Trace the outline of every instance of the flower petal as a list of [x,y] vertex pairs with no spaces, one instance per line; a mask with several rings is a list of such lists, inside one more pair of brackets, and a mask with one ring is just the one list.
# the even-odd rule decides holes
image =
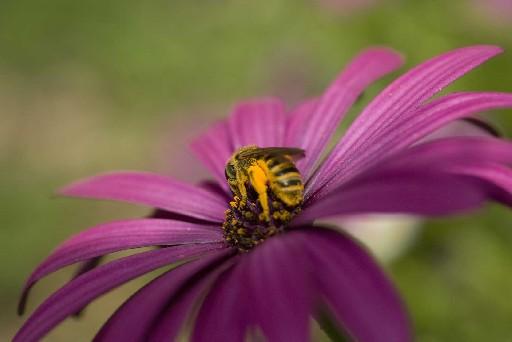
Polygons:
[[489,194],[493,199],[509,206],[512,206],[512,170],[510,167],[495,163],[474,163],[471,165],[460,165],[452,167],[448,171],[461,175],[465,175],[473,177],[490,185]]
[[285,146],[294,147],[304,130],[318,105],[319,100],[318,98],[314,98],[305,101],[296,106],[287,117],[286,130],[285,142]]
[[481,163],[499,163],[508,165],[512,163],[512,142],[506,140],[490,137],[454,137],[429,142],[417,145],[410,148],[399,153],[392,158],[371,169],[358,177],[363,178],[367,175],[371,175],[377,172],[385,172],[397,170],[411,169],[436,172],[443,171],[450,167],[457,165]]
[[483,181],[489,181],[508,193],[509,189],[503,181],[492,181],[493,177],[487,178],[494,173],[492,169],[500,169],[499,173],[504,173],[512,164],[512,141],[488,137],[459,137],[457,138],[449,138],[430,142],[415,146],[398,154],[392,159],[380,164],[377,168],[369,170],[359,178],[365,179],[366,175],[373,177],[379,177],[379,175],[406,169],[411,170],[422,170],[422,172],[434,172],[475,177]]
[[305,252],[312,258],[313,265],[319,265],[312,270],[317,281],[319,289],[327,304],[337,320],[355,340],[368,342],[377,341],[387,341],[404,342],[412,340],[411,328],[406,311],[395,289],[386,276],[366,251],[346,235],[331,230],[314,227],[303,232],[308,242],[305,246]]
[[474,137],[491,136],[498,137],[502,136],[498,129],[488,122],[480,118],[474,117],[469,117],[451,122],[443,126],[416,142],[415,144],[418,144],[439,139],[453,137]]
[[75,235],[63,243],[37,267],[26,282],[20,301],[18,310],[19,314],[23,313],[29,291],[38,280],[68,265],[125,249],[159,245],[172,245],[219,242],[223,240],[222,232],[219,227],[200,225],[177,221],[153,219],[140,219],[114,222],[100,225]]
[[[391,124],[378,143],[370,146],[364,146],[364,150],[351,160],[351,165],[346,167],[343,174],[330,180],[327,184],[332,187],[342,184],[361,171],[373,165],[377,165],[381,161],[403,149],[451,121],[462,117],[466,117],[482,111],[506,107],[512,107],[512,94],[496,93],[458,93],[449,95],[439,99],[400,119]],[[328,193],[329,188],[316,194],[317,199]]]
[[193,341],[236,341],[241,340],[248,335],[261,333],[267,341],[310,341],[309,320],[314,308],[314,291],[309,275],[310,263],[303,253],[305,241],[298,232],[290,232],[270,239],[239,259],[238,264],[227,274],[222,277],[208,296],[200,310],[193,336]]
[[[75,279],[83,274],[88,272],[99,266],[105,256],[103,256],[93,258],[81,263],[81,265],[77,269],[73,275],[71,279]],[[29,294],[28,289],[27,292],[22,294],[18,306],[18,314],[21,315],[23,314]],[[77,318],[81,316],[86,307],[83,307],[72,315]],[[24,300],[23,297],[27,297]]]
[[295,224],[299,224],[312,221],[319,218],[341,215],[351,215],[371,213],[399,213],[429,216],[448,215],[474,209],[482,205],[488,197],[476,183],[464,178],[453,175],[417,170],[398,170],[394,172],[379,172],[351,184],[328,196],[306,208],[296,220]]
[[185,259],[195,258],[210,251],[225,248],[223,244],[205,244],[203,245],[188,245],[149,251],[119,259],[98,267],[73,280],[54,293],[39,306],[23,325],[14,338],[13,342],[22,342],[38,341],[54,327],[68,316],[76,312],[99,296],[116,287],[134,278],[166,265]]
[[373,100],[358,117],[335,147],[327,159],[312,178],[307,186],[307,190],[309,194],[317,193],[321,187],[327,187],[327,183],[338,184],[354,175],[354,172],[347,173],[345,169],[354,166],[356,160],[367,160],[364,152],[367,147],[379,145],[381,140],[390,132],[389,128],[393,122],[401,121],[404,115],[410,117],[424,102],[453,81],[490,58],[501,52],[500,48],[493,46],[474,46],[455,50],[434,58],[414,68],[392,83]]
[[282,101],[278,99],[270,98],[265,99],[243,102],[237,105],[233,112],[228,120],[229,133],[232,139],[234,149],[232,153],[237,149],[244,146],[253,145],[260,147],[267,147],[284,146],[286,120],[285,111],[285,107]]
[[246,256],[239,266],[248,270],[246,279],[244,283],[250,297],[253,323],[260,328],[267,341],[310,341],[310,320],[314,307],[314,291],[309,273],[311,266],[310,261],[304,254],[304,245],[306,241],[302,239],[302,233],[292,231],[270,239]]
[[[288,133],[287,145],[302,148],[307,152],[305,158],[296,163],[306,179],[307,179],[312,169],[341,120],[366,87],[381,77],[399,68],[402,64],[402,57],[394,51],[386,48],[371,48],[364,51],[354,58],[329,87],[324,94],[312,108],[302,108],[296,112],[297,117],[294,121],[296,126],[288,129],[293,129],[294,133]],[[313,109],[309,115],[303,115],[307,109]],[[298,125],[301,129],[296,129]]]
[[245,337],[248,325],[249,314],[251,303],[248,299],[245,287],[248,285],[240,281],[241,276],[245,270],[238,264],[218,277],[214,285],[202,304],[197,317],[192,335],[190,340],[194,342],[208,342],[243,341]]
[[[179,298],[171,303],[161,315],[159,320],[154,324],[151,332],[148,337],[148,341],[153,341],[174,340],[174,337],[180,333],[180,329],[189,315],[194,314],[193,310],[197,308],[196,304],[202,300],[202,296],[210,290],[212,283],[215,283],[220,275],[233,266],[237,258],[230,258],[222,264],[218,266],[204,277],[200,279],[190,286],[185,287]],[[232,254],[233,250],[227,253]]]
[[228,188],[227,182],[225,178],[223,178],[222,184],[219,184],[218,182],[206,180],[199,183],[198,186],[224,199],[225,202],[229,202],[231,199],[232,193],[230,189],[226,190],[223,186],[227,187]]
[[368,212],[397,212],[427,215],[444,215],[475,208],[492,199],[511,205],[511,189],[507,179],[512,161],[512,142],[487,136],[488,137],[458,137],[441,139],[417,145],[399,153],[392,158],[369,169],[352,181],[336,189],[329,195],[315,202],[312,206],[305,209],[298,222],[304,222],[320,217]]
[[220,185],[227,191],[229,190],[225,180],[224,171],[227,162],[234,150],[228,128],[227,122],[222,121],[217,123],[200,136],[189,145],[192,151],[214,176]]
[[[190,307],[186,306],[176,316],[177,305],[190,290],[190,287],[196,287],[204,291],[205,279],[211,280],[213,274],[220,272],[219,268],[228,256],[233,254],[234,250],[226,249],[213,253],[209,256],[205,256],[198,260],[187,263],[169,271],[152,281],[138,291],[117,310],[103,326],[95,337],[94,341],[135,341],[150,340],[149,336],[155,333],[155,324],[168,316],[172,316],[173,320],[165,322],[166,332],[160,339],[154,337],[153,340],[170,341],[175,339]],[[171,308],[171,315],[162,315],[167,309]],[[204,286],[198,286],[197,282]]]
[[478,180],[481,192],[486,194],[489,200],[493,199],[507,205],[512,206],[512,189],[510,179],[512,179],[511,169],[512,163],[512,142],[502,139],[486,137],[461,137],[440,140],[422,144],[401,153],[391,160],[379,166],[379,172],[386,172],[406,168],[437,172],[444,172],[460,176],[469,176]]
[[224,197],[192,185],[177,181],[171,178],[150,173],[140,172],[117,172],[95,176],[72,184],[59,191],[61,194],[75,197],[92,198],[121,201],[150,206],[213,222],[223,222],[224,214],[226,207]]

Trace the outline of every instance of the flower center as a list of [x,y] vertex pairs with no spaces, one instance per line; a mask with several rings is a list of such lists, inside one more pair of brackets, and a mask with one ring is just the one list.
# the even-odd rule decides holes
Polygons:
[[287,206],[282,202],[270,191],[268,191],[269,203],[269,218],[265,217],[262,207],[258,200],[253,191],[248,191],[248,198],[245,202],[236,196],[230,203],[231,208],[226,211],[226,217],[222,227],[224,231],[224,237],[228,243],[242,251],[247,251],[264,241],[265,239],[283,231],[290,222],[301,210],[300,206],[293,208]]
[[233,194],[233,198],[227,211],[225,220],[223,224],[224,236],[227,242],[242,251],[248,251],[268,238],[285,230],[294,216],[300,212],[303,201],[303,184],[301,176],[293,162],[292,155],[298,149],[276,148],[259,148],[255,146],[248,146],[237,151],[229,161],[226,167],[226,178]]

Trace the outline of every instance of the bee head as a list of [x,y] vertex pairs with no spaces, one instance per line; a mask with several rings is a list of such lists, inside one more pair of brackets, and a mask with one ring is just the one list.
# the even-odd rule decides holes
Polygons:
[[226,166],[225,171],[225,176],[227,181],[228,181],[236,179],[236,170],[231,160]]
[[230,160],[227,164],[225,168],[225,177],[231,190],[234,194],[238,193],[237,189],[238,189],[237,177],[236,168],[233,160]]

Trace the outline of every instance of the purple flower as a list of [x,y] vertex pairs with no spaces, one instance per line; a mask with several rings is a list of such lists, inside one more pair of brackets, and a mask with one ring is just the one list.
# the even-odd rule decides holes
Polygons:
[[[345,234],[314,224],[317,219],[375,213],[401,213],[428,216],[450,215],[476,209],[490,200],[512,205],[512,144],[493,136],[450,136],[434,140],[423,140],[426,136],[455,120],[493,109],[512,106],[512,94],[489,92],[461,92],[430,99],[447,85],[501,51],[494,46],[473,46],[452,51],[432,59],[414,68],[393,82],[367,106],[323,161],[322,156],[331,137],[348,110],[370,83],[401,66],[403,60],[396,52],[383,48],[371,48],[356,56],[321,96],[307,101],[288,112],[280,99],[267,99],[243,103],[236,107],[228,120],[218,123],[193,143],[191,148],[216,178],[217,184],[207,182],[196,186],[151,173],[119,172],[101,175],[75,183],[60,191],[64,195],[131,202],[159,209],[150,218],[112,222],[89,229],[65,241],[33,272],[26,284],[20,305],[22,313],[29,289],[41,278],[65,266],[80,262],[88,262],[79,275],[54,293],[37,308],[16,335],[15,341],[36,341],[67,317],[79,311],[100,295],[134,278],[167,265],[179,265],[150,282],[124,303],[103,326],[96,337],[97,341],[150,340],[171,340],[179,334],[184,324],[194,318],[191,335],[193,341],[240,341],[248,334],[264,335],[269,341],[309,341],[309,320],[326,311],[350,335],[359,341],[410,341],[412,337],[408,316],[392,284],[365,250]],[[253,216],[249,211],[239,211],[225,178],[226,163],[235,151],[247,145],[297,147],[304,149],[306,155],[295,163],[305,183],[301,213],[280,225]],[[164,247],[120,258],[102,265],[94,265],[98,257],[122,250],[149,246]],[[245,207],[261,211],[261,204],[249,197]],[[241,223],[245,232],[232,231]],[[267,194],[271,197],[276,194],[267,186]],[[270,204],[270,215],[279,209]]]

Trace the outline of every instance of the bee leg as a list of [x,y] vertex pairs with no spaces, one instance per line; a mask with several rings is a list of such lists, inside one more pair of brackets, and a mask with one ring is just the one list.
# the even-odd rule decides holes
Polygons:
[[268,200],[267,189],[267,181],[268,179],[266,174],[260,166],[256,164],[249,167],[248,170],[249,179],[251,184],[258,195],[258,199],[263,210],[262,217],[265,221],[269,221],[270,217],[270,212]]
[[238,190],[236,196],[237,194],[240,198],[240,202],[242,207],[246,206],[247,196],[247,190],[245,186],[245,184],[248,180],[246,175],[242,172],[238,170],[237,170],[236,174],[237,190]]

